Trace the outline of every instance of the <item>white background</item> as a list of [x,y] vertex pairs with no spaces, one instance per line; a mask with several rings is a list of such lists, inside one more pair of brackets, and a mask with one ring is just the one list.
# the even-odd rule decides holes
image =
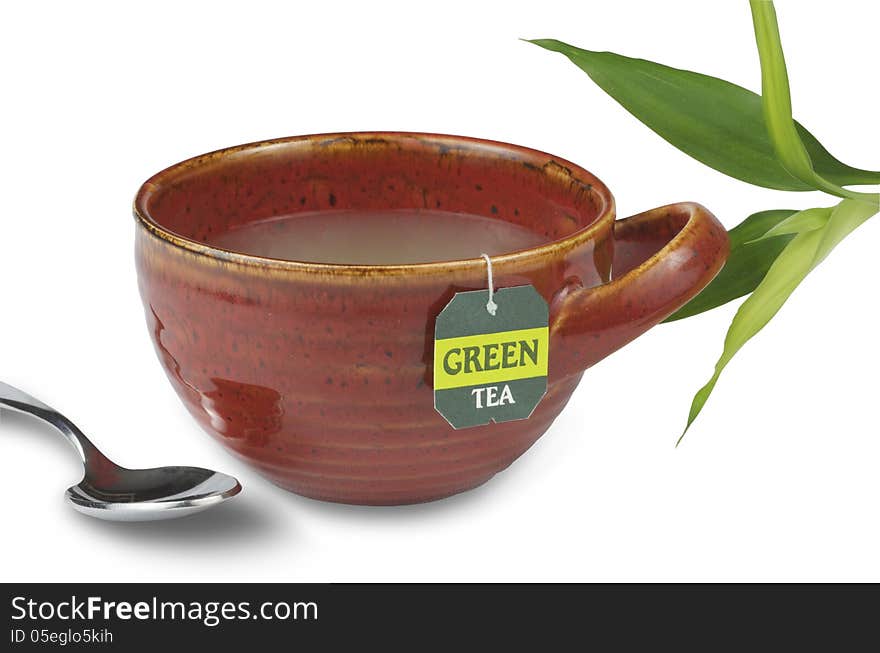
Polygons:
[[[192,422],[164,377],[148,339],[133,270],[131,199],[142,180],[175,161],[220,147],[278,136],[344,130],[418,130],[478,136],[531,146],[577,162],[598,174],[615,192],[621,216],[678,200],[702,201],[730,228],[754,210],[830,205],[831,198],[758,189],[711,171],[672,148],[624,111],[565,59],[517,39],[549,37],[710,73],[757,90],[759,75],[748,6],[742,2],[536,2],[190,3],[5,3],[1,16],[0,243],[0,378],[30,391],[67,413],[113,457],[125,465],[194,464],[226,470],[240,477],[246,492],[222,509],[176,523],[120,525],[95,522],[64,505],[62,492],[81,477],[75,455],[59,436],[22,416],[8,415],[0,427],[2,474],[0,580],[629,581],[880,581],[879,476],[877,255],[880,218],[864,226],[812,274],[769,327],[733,361],[682,447],[674,448],[693,393],[709,376],[735,305],[653,331],[592,369],[553,428],[513,466],[479,489],[435,504],[385,509],[324,504],[284,493],[223,451]],[[777,2],[798,117],[833,153],[855,165],[880,168],[876,64],[880,4],[854,1],[835,3]]]

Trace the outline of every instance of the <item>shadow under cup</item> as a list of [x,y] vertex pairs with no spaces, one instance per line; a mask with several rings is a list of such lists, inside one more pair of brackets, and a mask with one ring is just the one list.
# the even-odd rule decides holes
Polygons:
[[[727,251],[709,213],[697,205],[677,205],[632,218],[615,253],[614,202],[607,188],[589,172],[550,155],[516,146],[465,138],[420,134],[364,133],[297,137],[221,150],[174,165],[145,182],[136,199],[136,253],[140,292],[156,350],[174,388],[197,421],[215,438],[275,483],[298,494],[330,501],[367,504],[403,504],[437,499],[480,485],[521,455],[543,434],[568,400],[584,369],[678,308],[716,273]],[[486,288],[486,263],[479,256],[429,263],[380,265],[315,263],[266,258],[213,246],[226,235],[264,221],[310,216],[314,229],[321,229],[320,213],[354,222],[361,215],[408,210],[483,216],[485,229],[507,224],[532,233],[535,246],[492,256],[496,287],[532,284],[551,306],[549,390],[529,419],[455,431],[434,409],[432,383],[434,318],[456,292]],[[657,259],[677,239],[679,248],[691,248],[704,269],[690,269],[657,299],[648,298],[659,279],[640,274],[645,259]],[[630,282],[609,283],[613,258]],[[592,317],[585,321],[583,304],[598,301]],[[481,244],[466,243],[475,252]]]

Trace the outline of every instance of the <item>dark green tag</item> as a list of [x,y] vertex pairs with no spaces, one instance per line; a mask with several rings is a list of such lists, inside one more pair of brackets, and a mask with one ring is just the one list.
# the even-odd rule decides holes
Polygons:
[[434,390],[435,408],[455,429],[528,418],[546,392],[547,382],[549,334],[547,303],[531,285],[500,289],[494,292],[495,315],[486,310],[490,297],[488,290],[457,293],[436,319],[434,351]]

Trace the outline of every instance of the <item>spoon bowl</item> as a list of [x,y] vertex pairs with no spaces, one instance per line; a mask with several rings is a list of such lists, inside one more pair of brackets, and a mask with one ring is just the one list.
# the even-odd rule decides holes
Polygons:
[[66,490],[66,498],[77,511],[90,516],[112,521],[143,521],[184,517],[205,510],[241,492],[241,484],[232,476],[202,468],[177,466],[132,470],[122,468],[117,482],[110,484],[97,483],[88,477]]

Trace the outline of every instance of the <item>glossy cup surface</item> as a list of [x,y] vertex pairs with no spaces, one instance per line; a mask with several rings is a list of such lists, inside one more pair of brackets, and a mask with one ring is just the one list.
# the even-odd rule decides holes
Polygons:
[[[368,504],[402,504],[441,498],[480,485],[525,452],[563,409],[586,367],[653,325],[692,297],[720,269],[727,247],[723,228],[699,205],[674,205],[615,224],[613,198],[604,184],[586,170],[547,154],[515,146],[460,137],[396,133],[359,133],[298,137],[231,148],[179,163],[147,180],[136,197],[138,283],[155,348],[173,386],[197,421],[214,437],[277,484],[296,493],[323,500]],[[425,208],[477,214],[526,226],[546,238],[538,247],[492,258],[497,287],[532,284],[551,306],[551,348],[548,393],[529,419],[456,431],[433,409],[432,358],[434,319],[456,291],[486,288],[486,265],[482,259],[393,266],[345,266],[264,259],[221,250],[206,244],[213,233],[255,220],[304,211],[400,209]],[[622,280],[609,283],[613,260]],[[691,263],[670,254],[692,253]]]

